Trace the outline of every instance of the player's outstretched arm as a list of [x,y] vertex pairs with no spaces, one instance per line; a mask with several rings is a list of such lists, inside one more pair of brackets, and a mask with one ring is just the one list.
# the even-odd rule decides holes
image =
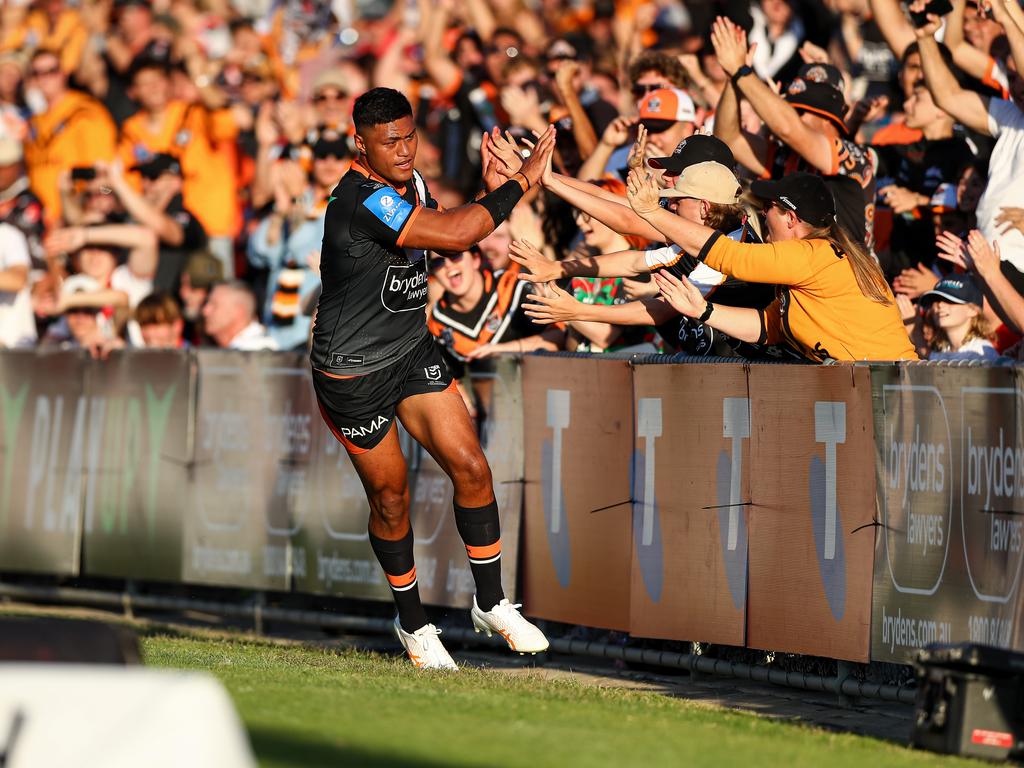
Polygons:
[[465,251],[489,234],[506,219],[527,190],[539,183],[546,164],[555,144],[555,129],[550,125],[548,129],[539,139],[533,153],[523,164],[521,170],[501,186],[472,203],[444,212],[439,212],[432,209],[420,208],[416,216],[403,233],[400,244],[404,247],[430,250],[453,251]]

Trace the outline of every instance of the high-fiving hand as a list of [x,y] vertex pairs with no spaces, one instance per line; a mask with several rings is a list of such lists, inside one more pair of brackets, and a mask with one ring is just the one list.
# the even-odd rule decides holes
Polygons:
[[706,309],[706,301],[700,290],[684,277],[680,279],[671,274],[668,270],[660,269],[653,273],[653,278],[658,287],[661,294],[677,312],[687,317],[700,317]]
[[527,240],[521,239],[511,242],[509,249],[509,258],[514,262],[520,265],[525,271],[519,275],[519,279],[534,283],[545,283],[562,278],[562,273],[558,263],[549,259],[535,246]]
[[532,293],[527,296],[531,303],[522,304],[525,313],[537,324],[550,324],[558,322],[568,322],[579,318],[579,310],[582,305],[570,294],[557,286],[555,282],[548,282],[545,289],[546,295],[539,293]]
[[660,209],[660,192],[652,174],[641,168],[635,168],[629,172],[627,180],[627,198],[634,211],[643,218],[647,218]]
[[531,187],[539,183],[549,163],[555,147],[556,131],[554,125],[549,125],[547,129],[541,134],[536,143],[529,158],[524,161],[520,171],[527,179]]

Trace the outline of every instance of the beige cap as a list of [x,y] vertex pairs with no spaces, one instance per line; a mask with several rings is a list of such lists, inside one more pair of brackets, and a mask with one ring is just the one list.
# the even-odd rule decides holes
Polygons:
[[312,91],[314,94],[323,88],[328,87],[333,87],[344,93],[348,93],[347,77],[345,71],[339,68],[330,68],[320,73],[314,80]]
[[734,205],[739,203],[742,190],[738,180],[730,169],[716,161],[705,161],[684,168],[672,187],[661,191],[660,197],[667,198],[689,197],[725,205]]
[[23,146],[21,142],[7,135],[0,134],[0,166],[8,166],[23,161]]

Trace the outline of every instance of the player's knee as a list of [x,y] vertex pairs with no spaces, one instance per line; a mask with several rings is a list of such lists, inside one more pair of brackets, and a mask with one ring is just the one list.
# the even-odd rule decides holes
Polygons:
[[382,519],[385,524],[394,525],[404,522],[408,518],[409,497],[408,488],[400,489],[393,489],[387,488],[376,491],[373,495],[371,501],[371,509]]
[[451,469],[451,477],[454,485],[462,491],[484,491],[489,490],[492,484],[491,472],[485,456],[479,452],[473,452],[459,457],[459,461],[453,462]]

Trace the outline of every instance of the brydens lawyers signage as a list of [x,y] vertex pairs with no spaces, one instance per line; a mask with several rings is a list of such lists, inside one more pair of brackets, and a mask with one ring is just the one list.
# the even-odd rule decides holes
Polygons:
[[1024,401],[1017,369],[974,369],[923,367],[875,370],[876,465],[880,488],[880,524],[875,574],[872,659],[906,662],[918,648],[930,643],[967,641],[1024,649],[1020,612],[1024,491],[1021,482]]

